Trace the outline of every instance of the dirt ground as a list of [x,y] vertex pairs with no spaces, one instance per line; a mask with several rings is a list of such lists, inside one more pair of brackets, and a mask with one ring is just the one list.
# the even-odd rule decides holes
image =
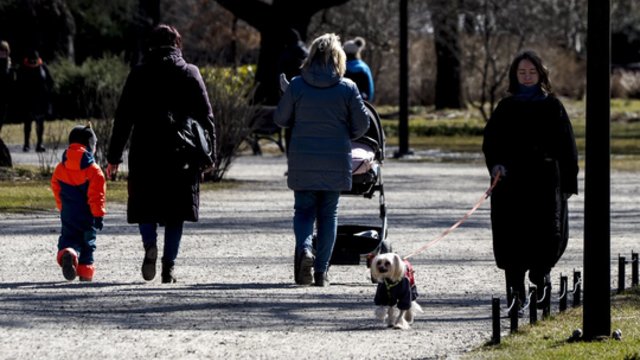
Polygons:
[[[224,358],[229,359],[290,359],[298,357],[325,359],[455,359],[491,339],[491,296],[504,296],[504,278],[493,262],[488,201],[464,224],[433,247],[413,258],[423,312],[409,331],[390,330],[373,317],[375,285],[369,281],[367,266],[331,266],[331,286],[326,288],[293,286],[293,235],[291,227],[293,196],[285,182],[286,159],[278,154],[260,157],[242,156],[235,163],[228,177],[240,181],[240,187],[202,195],[201,222],[186,225],[177,267],[178,284],[161,284],[159,278],[147,283],[141,277],[142,246],[136,227],[125,223],[125,206],[109,204],[104,230],[98,235],[98,248],[95,253],[97,272],[93,283],[65,282],[55,260],[59,221],[55,211],[25,215],[0,215],[0,359],[70,359],[85,358],[136,359],[159,358],[186,359]],[[389,160],[383,168],[390,241],[394,250],[404,256],[437,236],[464,215],[490,185],[483,164],[447,164]],[[612,174],[612,281],[616,280],[617,253],[628,254],[639,247],[640,192],[636,174],[618,173]],[[552,273],[555,309],[560,274],[569,274],[583,268],[583,195],[570,199],[571,238],[566,253]],[[378,198],[342,197],[340,208],[340,223],[379,225]],[[506,335],[509,321],[503,319],[502,331]]]

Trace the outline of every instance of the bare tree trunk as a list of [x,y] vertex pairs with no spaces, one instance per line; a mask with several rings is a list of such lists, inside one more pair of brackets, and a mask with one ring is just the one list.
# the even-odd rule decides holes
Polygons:
[[0,16],[0,37],[9,42],[11,46],[13,57],[20,58],[27,50],[37,49],[46,62],[57,56],[71,59],[75,56],[74,39],[76,30],[75,21],[67,5],[65,0],[43,0],[41,1],[20,1],[6,6]]
[[144,52],[145,41],[151,30],[160,23],[160,0],[139,0],[138,5],[138,11],[135,17],[133,27],[133,31],[135,39],[128,57],[131,65],[135,65],[142,59]]
[[465,104],[463,96],[461,70],[461,55],[459,43],[458,20],[458,0],[434,0],[431,15],[434,31],[435,45],[437,60],[437,68],[435,98],[435,105],[436,109],[452,108],[458,109],[463,108]]
[[258,0],[215,0],[222,6],[259,31],[261,35],[260,51],[256,73],[257,88],[255,94],[255,102],[267,105],[276,105],[279,99],[279,90],[277,68],[277,62],[284,45],[283,31],[290,29],[296,29],[304,41],[307,36],[307,30],[312,17],[317,12],[327,8],[343,4],[350,0],[273,0],[271,4]]

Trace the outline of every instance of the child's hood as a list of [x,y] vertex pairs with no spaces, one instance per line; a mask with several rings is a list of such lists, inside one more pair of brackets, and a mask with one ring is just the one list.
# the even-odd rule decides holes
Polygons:
[[62,156],[62,162],[65,167],[69,170],[82,170],[88,168],[91,164],[95,162],[94,156],[84,145],[76,143],[72,143],[64,152]]

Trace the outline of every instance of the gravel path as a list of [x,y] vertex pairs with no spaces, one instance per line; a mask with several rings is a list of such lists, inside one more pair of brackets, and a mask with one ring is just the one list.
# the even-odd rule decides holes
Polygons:
[[[375,285],[370,283],[366,266],[332,266],[330,288],[292,286],[293,238],[291,227],[293,196],[285,184],[286,161],[282,156],[239,157],[228,176],[242,182],[238,188],[202,195],[202,221],[187,224],[177,266],[178,284],[161,284],[158,279],[148,283],[142,280],[139,268],[143,253],[136,226],[126,224],[124,206],[109,204],[105,230],[99,234],[96,255],[97,273],[92,283],[65,282],[55,261],[59,223],[55,211],[28,215],[0,215],[0,247],[3,251],[0,263],[0,359],[46,358],[51,359],[103,358],[132,359],[162,358],[183,359],[225,358],[230,359],[289,359],[301,356],[319,359],[387,359],[392,358],[455,359],[491,338],[490,301],[493,294],[503,296],[503,276],[493,263],[487,201],[469,220],[434,247],[412,258],[424,311],[408,332],[388,330],[373,317]],[[389,238],[395,251],[405,255],[433,239],[460,218],[480,197],[488,185],[486,170],[479,164],[416,163],[401,161],[386,161],[384,168],[386,199],[389,211]],[[612,255],[638,250],[640,207],[637,174],[614,173],[612,191]],[[571,239],[565,255],[551,275],[557,290],[560,276],[582,268],[583,196],[571,198]],[[341,223],[378,224],[378,198],[342,197],[340,212]],[[502,329],[509,329],[505,318]]]

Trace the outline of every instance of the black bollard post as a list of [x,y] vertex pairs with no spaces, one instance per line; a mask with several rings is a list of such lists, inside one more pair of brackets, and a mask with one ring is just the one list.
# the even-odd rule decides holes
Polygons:
[[513,293],[513,301],[511,309],[509,313],[510,319],[510,329],[511,333],[514,333],[518,331],[518,316],[520,305],[519,294],[516,290]]
[[574,291],[573,296],[573,300],[572,307],[576,307],[580,306],[581,302],[581,272],[577,271],[574,271],[573,278]]
[[619,266],[618,277],[618,293],[622,293],[624,291],[625,287],[625,281],[626,273],[625,275],[626,257],[622,256],[619,255],[618,268]]
[[537,323],[537,291],[536,286],[530,286],[529,289],[529,298],[530,324],[533,324],[532,325]]
[[632,286],[636,288],[639,284],[638,263],[639,262],[638,253],[634,253],[632,250]]
[[550,312],[551,306],[551,292],[552,288],[551,286],[551,282],[549,281],[550,282],[545,282],[545,287],[543,303],[543,314],[542,312],[543,319],[547,319],[550,317],[551,311]]
[[492,327],[493,331],[492,338],[492,344],[496,345],[500,343],[501,339],[501,335],[500,333],[501,329],[500,318],[500,298],[494,297],[492,299]]
[[568,277],[566,276],[561,275],[560,280],[560,294],[559,307],[559,311],[561,312],[565,311],[567,307],[568,287]]

